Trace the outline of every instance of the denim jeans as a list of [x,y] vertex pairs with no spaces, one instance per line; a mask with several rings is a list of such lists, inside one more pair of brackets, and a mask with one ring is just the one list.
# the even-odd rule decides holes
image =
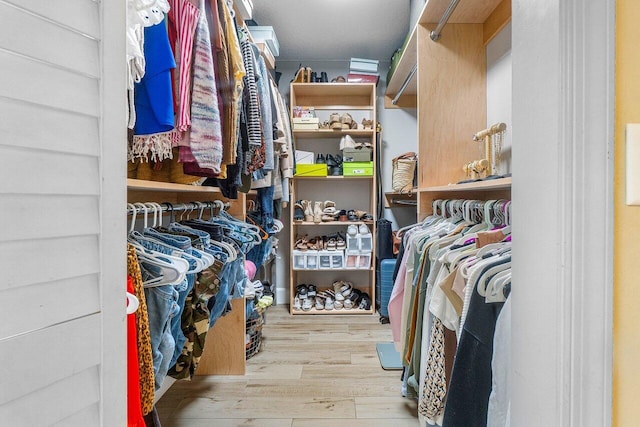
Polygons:
[[155,381],[155,387],[157,391],[160,388],[168,371],[174,353],[175,345],[175,340],[171,332],[171,321],[173,317],[178,315],[179,307],[177,303],[179,294],[174,285],[164,285],[162,286],[144,288],[147,305]]
[[187,274],[185,281],[186,281],[186,286],[182,289],[178,291],[178,297],[177,302],[178,308],[178,312],[176,316],[172,317],[171,322],[171,333],[175,341],[175,346],[172,358],[169,367],[174,366],[179,356],[180,355],[187,340],[182,330],[182,314],[184,309],[186,297],[193,287],[196,279],[196,274]]
[[251,261],[255,264],[257,269],[258,269],[263,265],[269,254],[272,248],[273,244],[273,238],[269,237],[267,240],[263,240],[261,244],[253,247],[249,252],[246,257],[246,259]]
[[266,187],[257,189],[258,198],[257,199],[260,208],[261,216],[261,226],[267,233],[271,234],[273,229],[273,214],[274,192],[274,186],[269,186],[271,187]]
[[243,293],[243,283],[246,276],[244,268],[244,257],[240,255],[236,260],[226,264],[221,275],[220,288],[218,292],[215,296],[215,301],[211,309],[209,322],[209,326],[212,327],[218,319],[226,310],[230,299],[234,297],[240,297]]

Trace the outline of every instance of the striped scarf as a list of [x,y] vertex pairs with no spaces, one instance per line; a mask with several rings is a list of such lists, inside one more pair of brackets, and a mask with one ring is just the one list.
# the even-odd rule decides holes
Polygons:
[[[198,164],[202,168],[210,169],[219,174],[222,158],[222,142],[221,121],[215,79],[211,43],[208,23],[205,13],[200,13],[195,40],[195,52],[193,76],[193,85],[191,111],[191,126],[190,143],[192,152]],[[204,12],[204,0],[200,1],[200,10]]]
[[246,157],[244,172],[248,174],[257,170],[263,167],[265,160],[265,147],[262,135],[262,130],[261,115],[256,73],[255,66],[255,59],[252,47],[247,33],[244,28],[240,28],[239,32],[240,38],[240,43],[246,74],[243,79],[245,84],[244,88],[246,97],[248,104],[246,120],[249,148],[249,153]]

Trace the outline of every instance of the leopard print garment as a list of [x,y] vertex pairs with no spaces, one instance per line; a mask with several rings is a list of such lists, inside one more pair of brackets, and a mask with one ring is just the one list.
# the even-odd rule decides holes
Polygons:
[[152,411],[155,397],[155,383],[149,326],[148,315],[140,268],[138,262],[135,250],[131,245],[128,245],[127,256],[127,267],[128,273],[133,279],[135,294],[139,301],[139,307],[136,313],[139,370],[142,412],[145,416]]

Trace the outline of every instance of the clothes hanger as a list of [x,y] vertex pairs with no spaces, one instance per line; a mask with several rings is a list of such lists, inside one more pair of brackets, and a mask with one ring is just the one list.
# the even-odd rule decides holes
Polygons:
[[132,314],[136,312],[140,304],[138,298],[133,294],[129,292],[126,292],[127,301],[126,312],[128,314]]
[[504,294],[504,288],[507,283],[511,283],[511,268],[500,272],[490,279],[485,292],[485,302],[489,303],[496,302],[502,302],[506,301],[506,297]]
[[182,282],[190,266],[188,262],[181,258],[160,253],[146,248],[138,242],[134,240],[128,239],[128,243],[136,249],[136,255],[140,264],[146,263],[159,269],[159,276],[151,280],[143,282],[143,286],[148,287]]
[[[193,267],[188,263],[189,268],[188,273],[198,273],[206,268],[204,263],[201,259],[197,257],[170,245],[156,238],[134,231],[130,234],[129,239],[137,242],[144,247],[144,242],[158,246],[173,254],[179,253],[181,258],[187,261],[191,260],[195,264]],[[164,256],[164,253],[154,251],[159,256]]]
[[511,269],[511,261],[509,261],[490,268],[486,271],[482,273],[477,282],[477,287],[476,287],[478,294],[484,297],[486,296],[486,291],[488,284],[489,280],[499,273],[507,269]]

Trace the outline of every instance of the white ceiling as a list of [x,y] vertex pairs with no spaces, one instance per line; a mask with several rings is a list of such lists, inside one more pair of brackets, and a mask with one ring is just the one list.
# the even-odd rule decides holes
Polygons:
[[348,60],[352,57],[389,60],[394,51],[401,46],[409,30],[410,0],[254,0],[254,9],[253,18],[260,25],[273,26],[280,45],[280,54],[277,61],[321,61]]

